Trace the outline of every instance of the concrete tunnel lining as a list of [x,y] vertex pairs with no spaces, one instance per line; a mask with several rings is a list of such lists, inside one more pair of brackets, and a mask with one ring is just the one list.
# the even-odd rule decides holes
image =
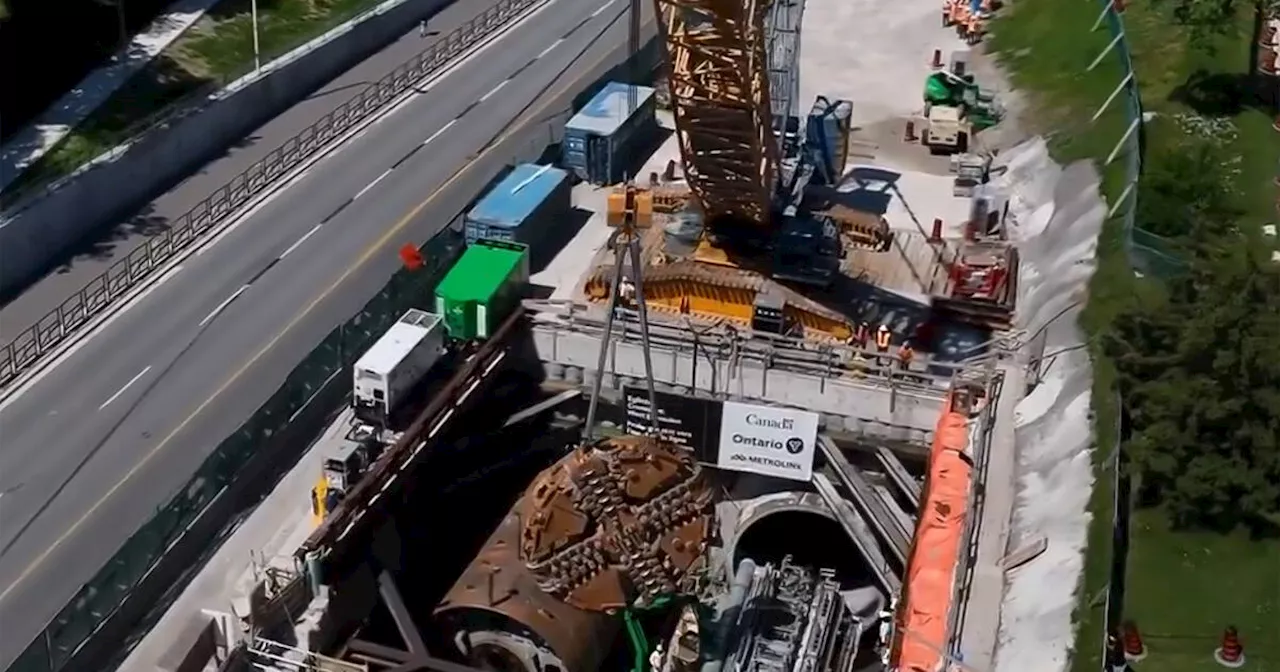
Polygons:
[[859,588],[876,583],[870,563],[847,536],[838,520],[815,492],[784,492],[760,497],[755,504],[744,507],[732,531],[732,537],[726,536],[726,555],[735,569],[745,557],[750,557],[758,564],[781,562],[785,555],[790,555],[796,564],[833,569],[843,589]]

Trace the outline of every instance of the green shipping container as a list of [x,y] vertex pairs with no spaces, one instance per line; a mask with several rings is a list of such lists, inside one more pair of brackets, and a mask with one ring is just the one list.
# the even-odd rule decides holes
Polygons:
[[444,322],[450,337],[460,340],[481,340],[489,338],[521,301],[529,277],[528,246],[518,243],[481,239],[470,245],[437,287],[435,294],[436,312],[444,317]]

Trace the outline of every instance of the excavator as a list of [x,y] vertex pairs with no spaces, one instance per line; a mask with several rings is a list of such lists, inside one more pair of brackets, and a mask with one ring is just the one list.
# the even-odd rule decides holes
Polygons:
[[[812,145],[847,146],[848,114],[833,139],[811,131],[803,149],[788,146],[783,133],[775,133],[779,115],[772,95],[793,96],[792,91],[770,91],[779,71],[797,72],[797,62],[781,63],[769,63],[768,54],[787,50],[771,49],[769,27],[778,25],[777,13],[788,11],[787,0],[655,0],[660,37],[668,72],[671,105],[688,194],[688,206],[700,224],[693,244],[678,250],[664,243],[664,227],[647,227],[640,244],[645,263],[643,294],[647,307],[665,313],[735,323],[744,327],[773,323],[779,331],[817,341],[846,341],[855,329],[847,316],[831,308],[830,292],[851,246],[888,250],[891,233],[884,219],[845,212],[809,198],[809,184],[821,184],[821,176],[842,175],[848,152],[826,153],[832,162],[822,166]],[[670,213],[681,199],[669,189],[623,184],[609,201],[609,219],[620,220],[628,203],[650,219],[655,208]],[[605,303],[614,293],[614,270],[602,265],[585,282],[587,298]],[[773,319],[780,307],[784,319]]]

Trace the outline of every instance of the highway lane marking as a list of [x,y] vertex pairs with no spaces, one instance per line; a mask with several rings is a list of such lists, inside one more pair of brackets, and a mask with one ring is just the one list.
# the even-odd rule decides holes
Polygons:
[[[249,208],[236,215],[230,223],[222,226],[192,250],[170,261],[179,262],[198,256],[211,249],[281,195],[308,176],[317,165],[352,145],[372,128],[391,116],[415,99],[431,90],[466,65],[555,4],[558,0],[546,1],[493,34],[441,70],[428,74],[419,80],[394,103],[340,136],[301,165],[293,169],[291,176],[272,187]],[[16,384],[0,391],[0,412],[44,378],[151,293],[182,270],[183,265],[179,263],[151,280],[126,302],[89,322],[84,334],[69,343],[45,365],[39,365],[27,374],[28,378],[19,377]]]
[[[75,535],[102,506],[112,498],[217,399],[223,395],[269,352],[356,272],[397,239],[408,225],[483,159],[544,112],[558,99],[575,86],[574,82],[559,88],[540,105],[517,117],[505,126],[505,131],[486,145],[452,174],[447,180],[411,209],[380,237],[366,248],[356,260],[334,281],[324,289],[263,346],[236,370],[136,463],[130,469],[123,477],[89,507],[76,521],[25,567],[22,571],[0,594],[0,603],[4,600],[48,559],[53,553]],[[584,69],[588,72],[612,56],[612,50],[598,58]]]
[[495,86],[481,97],[478,102],[483,103],[489,99],[509,83],[510,79],[509,77],[508,79],[504,80]]
[[245,284],[239,288],[216,307],[204,318],[200,321],[198,326],[204,327],[245,291],[249,288],[250,284]]
[[564,37],[558,39],[540,52],[535,58],[534,60],[541,59],[549,54],[564,42]]
[[462,115],[453,119],[443,126],[422,142],[422,146],[428,145],[439,137],[444,133],[455,125]]
[[98,410],[102,410],[118,398],[130,387],[150,371],[152,366],[148,365],[132,378],[109,398],[98,407]]
[[[312,227],[309,231],[296,241],[280,255],[276,259],[282,260],[298,248],[313,235],[323,226],[323,222],[321,222]],[[389,173],[390,169],[386,172]]]
[[353,200],[361,197],[377,184],[388,176],[392,172],[393,168],[388,168],[376,178],[359,190],[353,198]]
[[617,0],[610,0],[604,4],[591,13],[590,18],[594,18],[598,16],[605,11],[608,7],[612,5]]
[[0,401],[0,412],[14,403],[22,396],[19,392],[23,392],[41,380],[49,373],[70,358],[90,342],[92,338],[103,331],[123,315],[127,309],[141,302],[159,287],[163,282],[175,275],[184,268],[181,264],[168,270],[159,277],[156,282],[146,288],[126,304],[125,308],[110,316],[90,332],[87,337],[73,344],[53,360],[50,365],[37,376],[23,383],[22,387]]

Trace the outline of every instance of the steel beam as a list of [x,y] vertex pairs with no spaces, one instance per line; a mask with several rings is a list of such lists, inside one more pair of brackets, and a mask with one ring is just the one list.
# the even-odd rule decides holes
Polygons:
[[431,656],[390,573],[384,570],[378,577],[379,593],[408,650],[401,650],[360,639],[353,639],[349,644],[350,651],[363,657],[394,664],[387,672],[420,672],[424,670],[435,672],[484,672],[475,668],[436,658]]

